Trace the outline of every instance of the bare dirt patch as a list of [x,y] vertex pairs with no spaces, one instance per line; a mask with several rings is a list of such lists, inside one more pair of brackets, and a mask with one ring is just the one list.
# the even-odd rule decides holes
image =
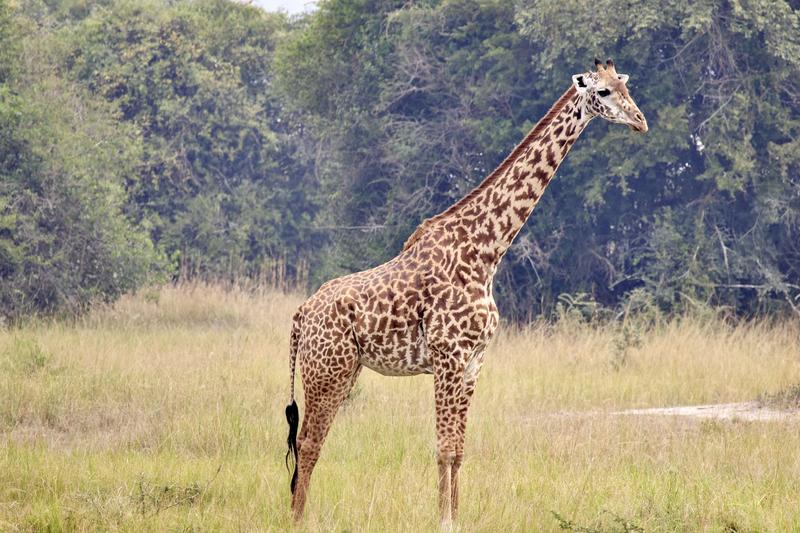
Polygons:
[[758,401],[720,404],[714,404],[637,409],[622,410],[610,413],[616,415],[652,416],[667,416],[688,417],[698,419],[739,420],[750,421],[789,420],[800,420],[800,410],[794,409],[780,409],[765,407]]

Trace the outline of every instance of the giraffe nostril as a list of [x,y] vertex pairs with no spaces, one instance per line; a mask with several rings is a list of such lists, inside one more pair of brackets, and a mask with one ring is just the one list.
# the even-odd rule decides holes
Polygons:
[[644,119],[643,115],[640,113],[636,113],[634,117],[635,117],[636,120],[643,121]]

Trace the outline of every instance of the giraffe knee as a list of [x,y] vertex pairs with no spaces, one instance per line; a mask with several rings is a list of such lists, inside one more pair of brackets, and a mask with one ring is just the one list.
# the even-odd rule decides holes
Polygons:
[[456,457],[455,451],[444,449],[437,452],[437,462],[439,466],[449,466],[453,465]]
[[456,469],[460,467],[463,461],[463,453],[456,453],[453,458],[452,466]]

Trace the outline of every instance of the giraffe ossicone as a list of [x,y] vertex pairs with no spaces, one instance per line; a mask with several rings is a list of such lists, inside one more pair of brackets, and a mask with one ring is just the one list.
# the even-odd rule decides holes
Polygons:
[[[647,122],[627,90],[627,76],[618,74],[611,59],[604,64],[596,60],[596,70],[572,76],[573,83],[503,162],[471,192],[443,212],[424,221],[409,238],[398,255],[382,265],[327,282],[300,306],[293,319],[290,341],[290,403],[285,410],[290,427],[288,453],[294,454],[295,468],[292,478],[292,511],[296,520],[302,516],[311,476],[334,416],[364,367],[392,376],[433,374],[434,387],[440,517],[444,525],[456,518],[458,503],[458,474],[462,462],[467,413],[487,346],[496,329],[499,317],[492,292],[492,281],[498,265],[535,206],[565,156],[591,119],[597,117],[623,124],[640,133],[648,130]],[[294,397],[295,365],[299,362],[305,397],[305,415],[298,435],[299,412]]]

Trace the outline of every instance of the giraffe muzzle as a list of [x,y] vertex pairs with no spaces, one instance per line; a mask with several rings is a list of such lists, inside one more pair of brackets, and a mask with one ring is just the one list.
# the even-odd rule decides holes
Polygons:
[[641,133],[646,133],[649,129],[647,122],[643,115],[639,111],[633,116],[634,120],[628,124],[630,128],[634,131]]

